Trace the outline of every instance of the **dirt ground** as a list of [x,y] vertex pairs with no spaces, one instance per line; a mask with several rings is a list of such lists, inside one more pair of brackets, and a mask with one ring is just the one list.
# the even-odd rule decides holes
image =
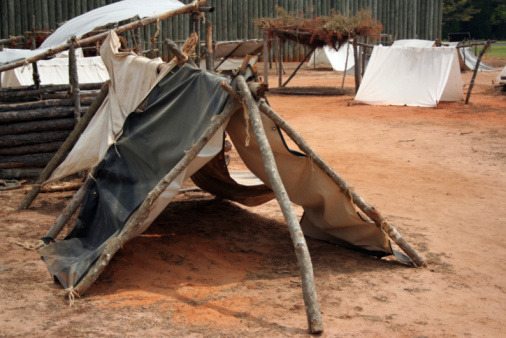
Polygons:
[[[322,336],[505,337],[506,311],[506,95],[495,91],[492,82],[499,72],[479,73],[470,103],[442,103],[437,109],[412,107],[352,105],[352,75],[346,78],[347,96],[268,96],[271,106],[302,134],[311,146],[352,185],[365,200],[376,207],[427,260],[428,268],[411,268],[391,258],[379,259],[323,242],[308,239],[325,329]],[[24,249],[19,243],[32,243],[44,235],[72,196],[73,192],[46,193],[39,196],[28,211],[19,212],[17,206],[29,188],[29,184],[21,189],[0,192],[0,336],[133,336],[250,337],[309,336],[297,263],[284,220],[276,201],[250,209],[199,191],[181,194],[145,233],[126,244],[86,295],[70,306],[59,285],[53,282],[36,251]],[[332,71],[303,69],[288,86],[341,86],[341,75]],[[231,169],[241,169],[242,165],[232,150]],[[471,72],[463,74],[464,83],[470,84]],[[274,88],[277,79],[273,70],[269,81]],[[302,215],[302,210],[296,206],[297,215]]]

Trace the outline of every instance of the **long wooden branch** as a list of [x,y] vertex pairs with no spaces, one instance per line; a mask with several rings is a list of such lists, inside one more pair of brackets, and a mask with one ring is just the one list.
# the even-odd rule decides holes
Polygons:
[[469,87],[466,97],[465,104],[468,104],[470,99],[471,93],[474,86],[474,82],[478,71],[481,60],[484,54],[491,44],[490,40],[488,40],[485,44],[478,57],[476,62],[475,67],[471,81]]
[[109,82],[107,82],[102,89],[86,113],[81,119],[64,143],[45,168],[32,188],[21,202],[18,209],[23,210],[28,208],[39,192],[42,184],[46,181],[57,167],[63,160],[67,153],[70,151],[77,141],[82,133],[86,128],[93,117],[102,104],[109,92]]
[[[171,17],[190,12],[198,8],[207,4],[207,0],[200,0],[200,1],[186,5],[175,10],[169,11],[160,15],[139,20],[113,29],[117,34],[121,34],[127,31],[151,24]],[[27,63],[32,63],[69,49],[71,43],[66,43],[48,50],[40,54],[38,54],[20,61],[14,62],[0,67],[0,72],[2,72],[22,66]],[[91,37],[76,41],[75,48],[90,45],[105,39],[108,35],[109,31],[95,35]]]
[[148,217],[152,205],[163,191],[174,181],[181,172],[186,169],[213,136],[219,129],[241,106],[236,100],[229,99],[224,109],[221,114],[214,117],[208,128],[192,148],[186,154],[155,187],[137,210],[129,218],[120,234],[109,241],[101,255],[83,278],[72,290],[80,295],[84,294],[86,291],[104,270],[109,263],[112,257],[124,243],[134,236],[139,228]]
[[272,187],[287,223],[301,272],[303,294],[308,322],[309,330],[312,333],[318,333],[323,332],[323,324],[315,287],[312,263],[305,239],[300,225],[278,171],[272,151],[264,130],[259,110],[244,78],[241,75],[237,77],[237,81],[239,92],[247,107],[251,123],[261,151],[265,169]]
[[287,134],[305,154],[311,157],[314,163],[318,165],[338,186],[343,191],[345,191],[348,198],[352,197],[353,203],[363,212],[380,228],[409,256],[417,267],[427,266],[425,261],[416,251],[399,233],[379,212],[378,210],[371,206],[362,199],[341,176],[330,167],[305,141],[293,128],[276,113],[272,110],[266,102],[262,101],[259,108],[265,114],[275,122],[277,126],[287,133]]

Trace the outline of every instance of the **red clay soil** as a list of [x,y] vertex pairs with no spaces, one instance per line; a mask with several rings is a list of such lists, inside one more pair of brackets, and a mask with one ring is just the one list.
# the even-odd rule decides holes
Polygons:
[[[506,96],[494,90],[492,82],[499,72],[479,72],[470,104],[444,103],[437,109],[412,107],[352,105],[353,96],[268,96],[271,106],[302,134],[312,147],[351,184],[364,199],[376,207],[427,260],[428,268],[411,268],[391,258],[379,259],[323,242],[308,239],[325,328],[324,337],[347,336],[471,336],[494,337],[505,336],[506,298]],[[21,189],[0,191],[0,317],[0,336],[129,336],[252,337],[307,336],[307,324],[297,263],[283,216],[276,202],[252,208],[243,207],[202,192],[181,193],[144,234],[127,243],[84,297],[70,306],[59,285],[53,282],[36,251],[24,249],[20,244],[31,244],[43,236],[72,196],[72,192],[41,194],[27,211],[18,211],[17,206],[31,185],[27,184]],[[288,86],[341,86],[341,76],[335,72],[303,69]],[[231,169],[243,169],[236,153],[232,151]],[[352,75],[345,81],[349,93],[353,84]],[[276,74],[271,72],[271,88],[277,81]],[[470,71],[462,76],[467,85],[471,75]]]

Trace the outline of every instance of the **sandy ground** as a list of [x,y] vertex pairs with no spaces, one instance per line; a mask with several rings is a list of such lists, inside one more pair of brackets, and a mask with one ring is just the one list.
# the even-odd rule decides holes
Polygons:
[[[411,268],[390,258],[381,260],[319,241],[308,239],[325,328],[323,336],[498,337],[506,335],[503,322],[506,315],[506,96],[495,91],[492,83],[499,72],[479,73],[470,104],[442,103],[438,109],[403,107],[354,105],[351,96],[291,96],[269,95],[270,105],[281,115],[346,179],[365,200],[376,207],[427,260],[428,268]],[[297,264],[286,226],[276,201],[251,209],[216,198],[204,192],[181,194],[145,233],[126,244],[86,295],[70,306],[59,285],[53,282],[36,251],[26,250],[17,243],[32,243],[44,235],[71,197],[73,192],[41,194],[28,211],[18,212],[17,207],[30,185],[20,189],[0,192],[0,336],[132,336],[249,337],[307,336],[307,325]],[[331,71],[303,70],[288,86],[340,86],[342,77]],[[232,170],[243,167],[232,150]],[[462,75],[467,85],[472,74],[468,72]],[[348,76],[346,85],[351,93],[352,77]],[[278,79],[271,73],[271,88]]]

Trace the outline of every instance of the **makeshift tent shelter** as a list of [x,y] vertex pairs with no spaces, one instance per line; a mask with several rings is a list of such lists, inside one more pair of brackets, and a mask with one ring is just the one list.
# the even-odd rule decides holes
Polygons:
[[460,73],[457,52],[456,48],[444,47],[421,48],[415,47],[375,46],[361,84],[355,98],[356,101],[368,104],[385,105],[403,105],[429,107],[435,107],[441,101],[463,101],[463,83]]
[[354,67],[354,62],[353,47],[347,42],[340,47],[337,51],[335,49],[328,46],[324,46],[323,48],[317,48],[313,53],[310,58],[308,62],[307,67],[315,67],[321,65],[330,65],[336,71],[345,71],[349,70]]
[[506,83],[506,65],[496,79],[496,81],[502,84]]
[[[133,92],[119,80],[142,74],[147,80],[138,79],[136,89],[143,91],[132,102],[130,111],[123,117],[120,99],[108,100],[109,106],[102,114],[117,122],[124,121],[118,131],[111,122],[104,131],[106,140],[112,136],[113,140],[98,164],[91,155],[79,170],[95,167],[75,227],[66,238],[41,249],[40,253],[50,272],[71,294],[84,292],[103,270],[120,246],[146,229],[172,199],[186,177],[197,175],[205,179],[210,177],[219,183],[233,185],[245,195],[256,196],[258,192],[228,180],[226,167],[221,167],[214,176],[200,170],[221,151],[225,126],[241,157],[250,170],[275,192],[283,208],[297,253],[302,270],[309,266],[310,277],[303,272],[303,291],[311,332],[322,332],[321,318],[317,304],[313,307],[316,296],[314,285],[307,285],[312,279],[312,270],[303,235],[293,227],[294,212],[287,211],[284,200],[287,196],[306,210],[300,225],[307,235],[358,249],[379,257],[392,254],[406,262],[406,257],[392,249],[388,237],[400,242],[400,236],[376,210],[370,207],[308,148],[298,143],[307,155],[289,150],[280,131],[281,121],[273,122],[273,113],[264,101],[258,102],[265,114],[261,118],[242,75],[232,80],[217,74],[200,70],[188,65],[169,71],[169,66],[162,75],[157,74],[158,67],[151,67],[151,61],[141,61],[139,56],[116,52],[117,37],[111,33],[101,54],[110,72],[112,91],[119,99]],[[243,95],[240,103],[221,89],[232,83]],[[97,135],[84,133],[82,139],[95,147],[94,139]],[[241,102],[247,105],[250,119],[246,119]],[[224,196],[243,203],[237,194]],[[419,267],[425,262],[418,256],[415,262]],[[408,246],[400,246],[408,252],[415,252]],[[209,190],[214,194],[222,196],[219,190]],[[139,73],[139,64],[146,69]],[[153,89],[144,91],[143,86]]]

